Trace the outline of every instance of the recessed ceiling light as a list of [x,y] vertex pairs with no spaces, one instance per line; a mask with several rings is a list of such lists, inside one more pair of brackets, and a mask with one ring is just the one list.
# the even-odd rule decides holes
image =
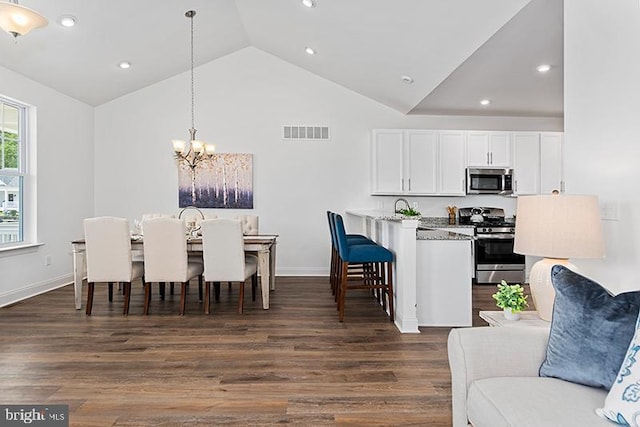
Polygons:
[[73,27],[76,23],[76,19],[74,16],[68,15],[64,15],[59,18],[59,23],[64,27],[69,27],[67,28]]
[[309,47],[306,47],[305,50],[306,53],[310,55],[314,55],[316,52],[313,48]]
[[413,83],[414,81],[414,80],[411,76],[403,75],[401,78],[404,83],[409,84]]
[[547,64],[542,64],[538,66],[537,65],[536,70],[539,72],[543,73],[548,72],[551,68],[551,66]]
[[302,4],[307,7],[310,8],[312,8],[316,6],[316,0],[302,0]]
[[490,104],[492,102],[488,99],[484,99],[480,101],[480,104],[484,106],[486,106]]
[[128,61],[123,61],[118,64],[119,68],[123,69],[127,69],[131,67],[131,63]]

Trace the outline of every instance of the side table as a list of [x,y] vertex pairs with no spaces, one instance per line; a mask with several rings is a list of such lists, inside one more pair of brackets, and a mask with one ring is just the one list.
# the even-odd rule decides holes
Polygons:
[[520,320],[506,320],[502,311],[480,311],[479,313],[480,317],[493,327],[539,327],[550,328],[550,322],[545,321],[538,317],[537,311],[524,311],[520,313]]

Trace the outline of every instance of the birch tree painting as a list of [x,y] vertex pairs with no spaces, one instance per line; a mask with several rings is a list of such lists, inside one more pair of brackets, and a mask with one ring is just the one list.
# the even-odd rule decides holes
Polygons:
[[[253,209],[253,203],[252,154],[243,154],[220,153],[214,154],[211,159],[200,162],[193,171],[188,165],[181,162],[178,169],[179,177],[179,207],[194,206],[200,208],[214,208]],[[195,185],[195,192],[191,191]]]

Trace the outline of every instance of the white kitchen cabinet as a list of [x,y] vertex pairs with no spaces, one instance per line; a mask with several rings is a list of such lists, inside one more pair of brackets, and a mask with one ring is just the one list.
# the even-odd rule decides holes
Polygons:
[[465,146],[465,132],[446,131],[440,133],[439,148],[439,157],[437,165],[439,176],[437,192],[441,195],[446,195],[465,196],[465,164],[464,160]]
[[514,176],[513,186],[515,195],[549,194],[554,190],[563,191],[562,172],[562,133],[556,132],[523,132],[514,134],[514,168]]
[[416,240],[416,314],[419,326],[440,326],[444,327],[461,326],[472,326],[472,256],[473,240]]
[[411,130],[374,130],[372,136],[372,162],[371,193],[377,195],[464,195],[464,132],[450,131]]
[[511,167],[511,134],[508,132],[471,131],[467,134],[467,166],[472,167]]
[[564,191],[562,160],[562,148],[563,134],[559,132],[546,132],[540,134],[540,194],[551,194],[553,190]]

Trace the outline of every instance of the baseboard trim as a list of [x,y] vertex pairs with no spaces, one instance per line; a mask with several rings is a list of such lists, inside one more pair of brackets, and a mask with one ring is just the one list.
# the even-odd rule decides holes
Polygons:
[[19,289],[12,290],[6,293],[0,294],[0,307],[5,307],[46,292],[68,285],[73,282],[73,274],[67,274],[62,276],[25,286]]

